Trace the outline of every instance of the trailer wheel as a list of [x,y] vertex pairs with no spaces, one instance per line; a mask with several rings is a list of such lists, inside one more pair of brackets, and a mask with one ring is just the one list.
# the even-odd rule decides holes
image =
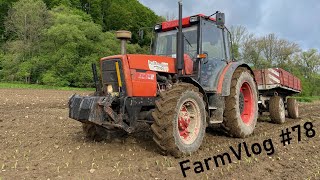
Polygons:
[[125,131],[118,129],[110,130],[98,125],[87,123],[82,123],[83,132],[84,132],[87,138],[94,140],[98,142],[105,140],[111,140],[111,139],[124,137],[127,133]]
[[292,98],[288,98],[287,100],[287,104],[288,116],[291,118],[295,119],[299,118],[299,115],[298,104],[296,100],[297,99]]
[[226,97],[225,102],[224,120],[223,124],[224,126],[231,136],[244,138],[248,136],[253,133],[254,128],[255,128],[258,116],[258,103],[257,90],[255,82],[253,77],[249,70],[243,67],[236,69],[233,75],[230,90],[230,95]]
[[154,133],[153,139],[165,155],[166,154],[170,154],[177,157],[197,151],[200,146],[204,137],[206,126],[206,113],[205,106],[202,95],[197,88],[191,84],[183,83],[179,83],[174,85],[171,89],[165,92],[161,92],[159,99],[156,102],[156,106],[155,110],[152,114],[154,121],[151,128]]
[[285,121],[285,108],[283,100],[280,96],[272,96],[269,101],[269,107],[270,117],[272,121],[273,122],[279,124],[283,124]]

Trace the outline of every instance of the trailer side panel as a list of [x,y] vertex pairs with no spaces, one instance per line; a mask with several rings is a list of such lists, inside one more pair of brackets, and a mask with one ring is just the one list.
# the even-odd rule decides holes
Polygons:
[[255,79],[257,83],[259,90],[267,90],[275,88],[283,88],[297,92],[297,91],[300,92],[301,90],[301,83],[299,79],[290,73],[280,68],[270,68],[266,69],[254,70]]

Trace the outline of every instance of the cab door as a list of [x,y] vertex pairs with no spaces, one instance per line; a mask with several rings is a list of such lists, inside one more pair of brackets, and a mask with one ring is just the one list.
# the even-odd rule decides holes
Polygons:
[[201,53],[207,55],[207,58],[202,61],[201,64],[200,83],[206,91],[212,92],[216,92],[217,88],[219,77],[227,63],[229,57],[227,57],[225,42],[225,34],[223,29],[218,28],[214,22],[203,19],[201,23]]

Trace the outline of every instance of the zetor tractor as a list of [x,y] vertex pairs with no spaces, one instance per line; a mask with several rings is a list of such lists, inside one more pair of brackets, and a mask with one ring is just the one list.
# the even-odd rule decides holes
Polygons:
[[[125,41],[131,37],[131,33],[126,31],[117,31],[117,37],[122,40],[122,54],[103,58],[100,60],[101,76],[101,83],[98,78],[95,66],[92,67],[97,91],[91,96],[85,96],[73,95],[69,101],[69,117],[83,123],[83,128],[87,136],[98,139],[104,135],[120,134],[117,132],[134,133],[141,121],[151,124],[151,128],[154,134],[153,139],[162,152],[178,157],[184,154],[189,154],[199,149],[204,137],[207,126],[221,125],[231,136],[244,138],[254,132],[258,116],[258,94],[253,72],[247,64],[233,60],[230,40],[231,34],[225,26],[224,13],[217,12],[210,16],[206,16],[201,14],[189,17],[182,18],[182,3],[179,1],[179,20],[164,22],[155,26],[156,40],[154,46],[153,55],[126,54]],[[216,18],[211,17],[216,14]]]

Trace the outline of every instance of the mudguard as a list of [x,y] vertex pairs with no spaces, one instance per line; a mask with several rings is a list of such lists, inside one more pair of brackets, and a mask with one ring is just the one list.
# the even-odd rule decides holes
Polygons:
[[192,84],[197,87],[198,87],[200,92],[203,94],[203,98],[206,103],[205,103],[207,110],[208,108],[209,103],[207,94],[203,87],[199,84],[200,83],[193,78],[189,77],[184,77],[182,78],[183,82],[186,82]]
[[224,69],[221,75],[220,76],[217,91],[218,94],[221,94],[221,96],[229,96],[230,94],[230,89],[232,77],[235,71],[238,67],[245,67],[249,70],[254,77],[254,74],[252,70],[248,65],[241,61],[236,61],[234,62],[230,62]]

